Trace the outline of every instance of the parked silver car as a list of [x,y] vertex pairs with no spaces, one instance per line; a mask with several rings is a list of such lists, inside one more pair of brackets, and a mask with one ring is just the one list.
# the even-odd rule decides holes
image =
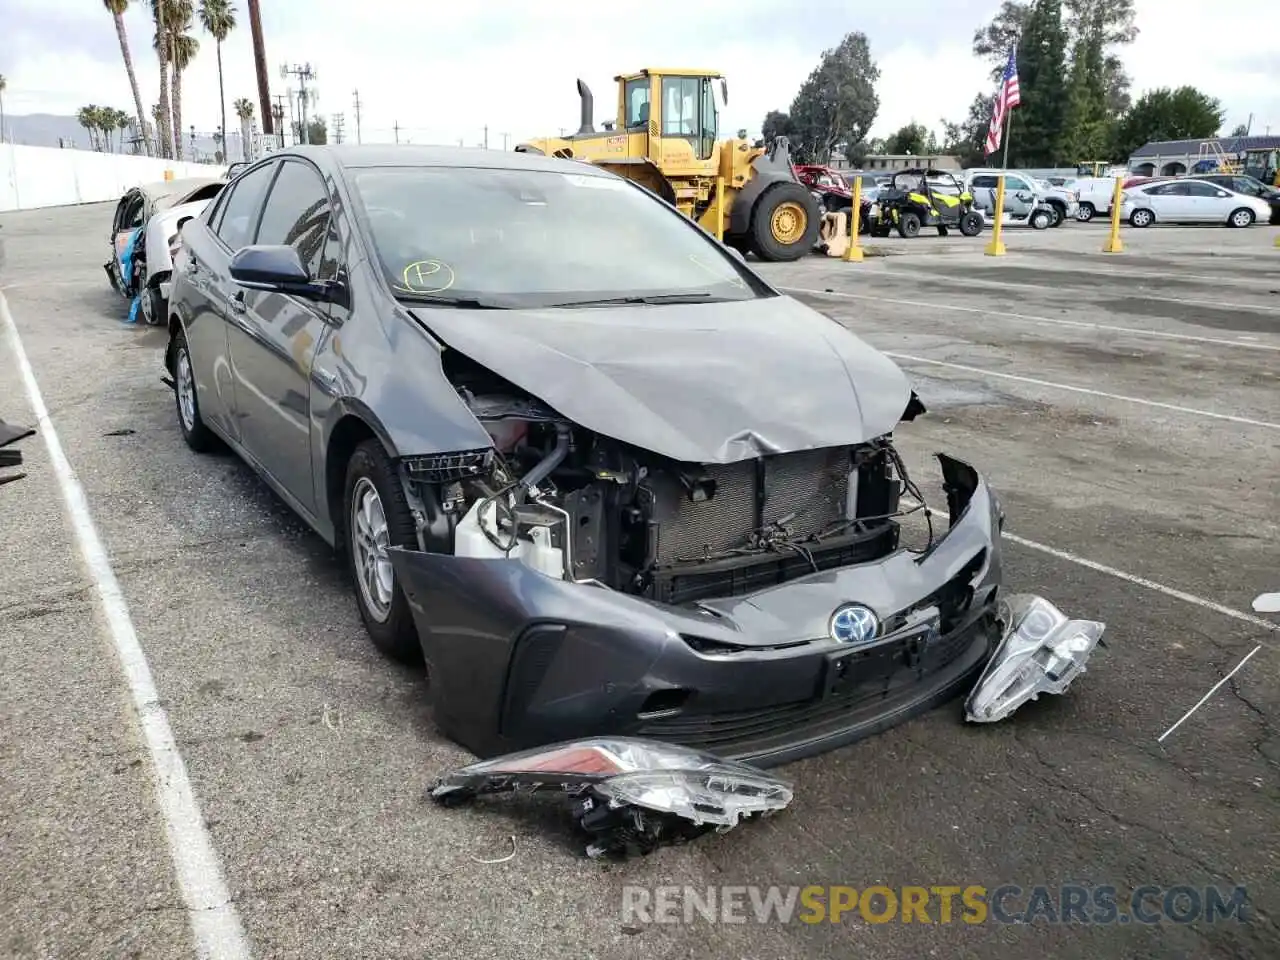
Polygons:
[[1141,184],[1124,192],[1121,215],[1133,227],[1146,227],[1157,221],[1171,223],[1221,223],[1236,227],[1248,227],[1258,220],[1268,223],[1271,213],[1270,203],[1265,199],[1236,192],[1220,185],[1193,178],[1181,178]]

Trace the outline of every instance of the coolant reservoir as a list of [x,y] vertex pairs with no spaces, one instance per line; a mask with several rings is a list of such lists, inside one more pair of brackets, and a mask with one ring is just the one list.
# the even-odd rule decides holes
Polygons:
[[518,541],[508,555],[486,536],[482,524],[501,542],[509,542],[510,532],[497,530],[495,504],[489,503],[481,513],[486,501],[478,501],[460,520],[455,529],[455,556],[484,559],[508,559],[518,561],[549,577],[562,580],[564,573],[564,551],[555,545],[556,532],[562,525],[557,515],[549,514],[550,522],[529,522],[530,518],[542,521],[548,514],[535,508],[520,507]]

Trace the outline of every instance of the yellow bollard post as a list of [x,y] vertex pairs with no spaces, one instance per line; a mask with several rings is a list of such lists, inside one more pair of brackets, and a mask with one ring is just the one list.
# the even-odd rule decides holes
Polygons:
[[717,176],[716,181],[716,190],[715,194],[717,215],[716,216],[716,239],[723,243],[724,235],[724,190],[725,180],[723,176]]
[[861,218],[861,177],[855,175],[853,186],[853,193],[850,224],[850,233],[849,244],[844,253],[842,259],[846,262],[863,262],[863,252],[859,244],[859,234]]
[[163,179],[166,181],[170,181],[174,180],[174,171],[169,168],[165,169]]
[[1117,177],[1113,194],[1109,237],[1103,248],[1103,253],[1122,253],[1124,248],[1120,235],[1121,213],[1123,186],[1123,177]]
[[986,256],[1002,256],[1006,254],[1006,249],[1002,239],[1002,228],[1003,206],[1005,191],[1005,178],[1003,174],[999,177],[998,182],[993,220],[992,238],[983,251]]

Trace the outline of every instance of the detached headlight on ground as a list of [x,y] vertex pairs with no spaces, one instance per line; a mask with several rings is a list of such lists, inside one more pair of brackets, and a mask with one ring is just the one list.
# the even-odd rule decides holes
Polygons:
[[724,833],[743,819],[780,811],[792,801],[791,784],[751,766],[671,744],[633,738],[615,737],[576,741],[525,751],[470,765],[440,780],[429,793],[436,802],[453,806],[486,794],[532,791],[548,787],[562,790],[572,800],[572,812],[580,827],[591,837],[585,852],[592,857],[624,855],[634,847],[646,854],[666,842],[687,840],[713,829]]
[[1004,637],[966,702],[966,719],[975,722],[994,722],[1006,718],[1027,701],[1037,699],[1041,693],[1062,694],[1078,674],[1085,672],[1085,664],[1104,633],[1105,623],[1070,619],[1046,599],[1033,595],[1012,595],[1002,603],[1001,618],[1005,625]]

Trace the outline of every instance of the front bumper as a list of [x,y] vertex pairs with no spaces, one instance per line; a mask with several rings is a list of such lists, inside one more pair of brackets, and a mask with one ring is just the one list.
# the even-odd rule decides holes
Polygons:
[[[900,550],[878,560],[815,573],[747,595],[675,607],[598,587],[552,579],[516,561],[464,558],[400,549],[391,551],[396,574],[411,607],[431,675],[437,724],[444,734],[482,757],[586,736],[625,735],[667,740],[768,767],[825,751],[887,728],[957,695],[973,684],[1000,639],[995,600],[1001,578],[999,502],[973,467],[940,454],[951,524],[925,556]],[[828,637],[828,621],[835,608],[848,601],[869,605],[885,626],[881,638],[859,647],[844,646]]]

